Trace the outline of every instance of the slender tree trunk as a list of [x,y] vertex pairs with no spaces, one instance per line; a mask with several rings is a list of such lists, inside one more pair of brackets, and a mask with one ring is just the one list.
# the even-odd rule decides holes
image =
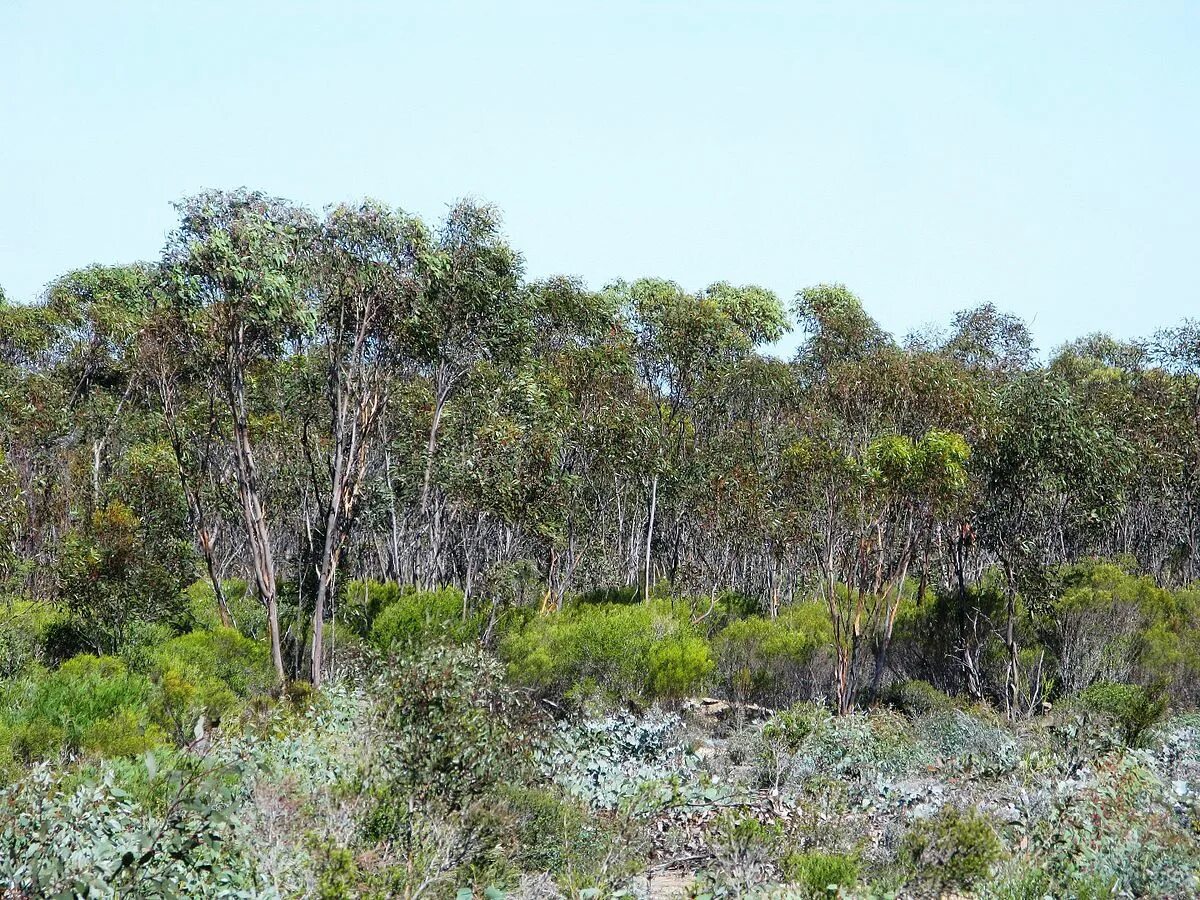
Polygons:
[[237,464],[237,482],[258,596],[266,611],[272,660],[278,682],[282,684],[286,677],[282,658],[279,625],[276,580],[272,545],[257,484],[257,472],[252,448],[246,411],[245,391],[240,372],[236,365],[231,365],[228,385],[233,421],[235,456]]
[[644,590],[643,599],[647,601],[650,599],[651,580],[651,548],[654,530],[657,501],[658,474],[656,472],[652,478],[649,511],[646,535],[644,566],[644,579],[643,584]]

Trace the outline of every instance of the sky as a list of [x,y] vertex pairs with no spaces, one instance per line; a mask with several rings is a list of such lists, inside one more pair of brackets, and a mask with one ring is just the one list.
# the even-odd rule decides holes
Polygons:
[[577,2],[224,2],[72,2],[0,0],[0,282],[11,300],[33,300],[53,277],[80,266],[155,258],[174,222],[173,201],[204,189],[249,186],[313,207],[370,196],[435,221],[457,197],[496,203],[531,276],[572,273],[596,288],[616,278],[666,276],[695,291],[716,280],[765,285],[789,302],[798,289],[821,282],[845,282],[895,335],[947,323],[955,311],[988,301],[1027,320],[1043,350],[1095,330],[1133,338],[1199,313],[1195,270],[1200,257],[1200,2],[1007,2]]

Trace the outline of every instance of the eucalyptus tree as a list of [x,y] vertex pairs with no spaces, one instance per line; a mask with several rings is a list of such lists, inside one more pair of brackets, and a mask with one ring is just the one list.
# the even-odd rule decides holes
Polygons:
[[285,677],[280,640],[275,556],[258,467],[248,385],[262,363],[279,357],[312,329],[313,317],[302,261],[316,224],[310,214],[288,203],[253,191],[203,193],[180,203],[181,225],[171,234],[164,257],[168,297],[194,335],[188,346],[197,356],[196,364],[210,368],[220,389],[220,404],[212,409],[227,420],[242,518],[257,595],[266,611],[272,658],[278,679]]
[[420,220],[368,201],[356,206],[333,207],[323,222],[310,259],[310,276],[318,298],[314,348],[325,372],[324,386],[329,415],[324,441],[328,482],[319,503],[323,525],[312,626],[311,679],[315,688],[322,684],[324,619],[327,603],[335,587],[337,572],[361,506],[366,476],[378,440],[393,370],[412,371],[411,356],[419,314],[443,260],[435,258],[427,231]]
[[492,207],[463,200],[454,206],[435,232],[433,245],[423,259],[429,282],[414,313],[412,354],[431,383],[433,400],[420,502],[423,513],[429,510],[431,483],[440,425],[445,408],[477,363],[492,359],[517,356],[529,342],[532,323],[522,282],[522,257],[505,241],[498,212]]
[[899,435],[882,436],[871,443],[864,457],[872,482],[873,515],[861,543],[875,554],[869,594],[871,600],[868,621],[875,634],[876,660],[870,692],[872,702],[879,693],[909,568],[920,555],[928,553],[930,535],[946,515],[962,505],[969,491],[967,464],[971,450],[961,435],[932,429],[916,442]]
[[154,311],[148,316],[139,333],[137,344],[137,366],[145,403],[160,412],[175,464],[174,471],[186,504],[188,520],[217,605],[219,619],[226,628],[234,625],[223,581],[219,549],[226,518],[222,513],[227,506],[224,485],[229,462],[218,405],[221,394],[214,383],[212,369],[200,363],[200,353],[194,343],[197,335],[175,307],[163,301],[160,293]]
[[[645,597],[650,595],[652,559],[660,481],[665,477],[672,488],[686,461],[689,437],[695,431],[691,420],[696,391],[706,377],[750,354],[757,346],[780,338],[788,322],[784,309],[774,294],[758,286],[737,287],[721,281],[698,293],[688,293],[672,282],[661,279],[642,279],[631,284],[618,283],[612,286],[634,337],[637,370],[643,389],[657,408],[646,438],[652,446],[653,466],[646,474],[647,510],[641,584]],[[680,510],[676,510],[677,519],[671,541],[678,547]]]
[[1133,460],[1129,445],[1056,374],[1035,370],[1016,378],[1004,391],[1001,400],[1005,421],[979,448],[977,474],[981,483],[977,520],[980,543],[997,557],[1005,576],[1007,603],[1003,637],[1007,658],[1003,706],[1015,718],[1037,703],[1040,685],[1035,681],[1023,695],[1021,666],[1017,643],[1018,594],[1023,594],[1029,604],[1045,600],[1048,566],[1073,561],[1090,552],[1120,507]]

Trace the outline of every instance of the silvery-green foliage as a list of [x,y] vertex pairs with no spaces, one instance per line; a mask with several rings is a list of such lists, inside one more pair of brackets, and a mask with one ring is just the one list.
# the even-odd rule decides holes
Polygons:
[[369,744],[370,700],[364,692],[343,682],[330,682],[323,688],[320,700],[304,712],[299,722],[283,722],[263,735],[247,733],[217,743],[213,753],[228,762],[238,761],[247,764],[250,777],[272,779],[286,776],[307,790],[318,790],[355,777]]
[[979,774],[1001,774],[1014,770],[1020,759],[1019,746],[1010,731],[958,709],[949,709],[925,716],[918,720],[916,727],[921,742],[940,757],[958,769]]
[[776,715],[765,723],[760,733],[758,750],[761,778],[778,790],[789,784],[796,785],[817,775],[843,778],[871,786],[884,776],[899,776],[933,760],[928,748],[916,743],[902,718],[886,712],[862,713],[835,716],[822,705],[802,703]]
[[699,757],[681,740],[682,722],[676,715],[654,714],[639,718],[627,713],[598,719],[560,725],[541,752],[541,765],[567,791],[597,809],[624,809],[632,813],[647,813],[690,799],[714,802],[726,796],[729,788],[712,783],[703,771]]
[[41,764],[0,793],[0,885],[23,894],[60,898],[99,898],[125,896],[238,898],[256,896],[253,880],[254,862],[239,851],[237,812],[243,789],[238,773],[204,758],[165,772],[157,772],[152,756],[147,758],[149,780],[161,779],[166,800],[164,809],[150,809],[119,787],[113,767],[104,764],[95,778],[73,778]]

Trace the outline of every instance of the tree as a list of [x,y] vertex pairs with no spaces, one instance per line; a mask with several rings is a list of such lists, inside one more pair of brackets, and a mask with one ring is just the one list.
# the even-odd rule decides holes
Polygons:
[[323,528],[312,629],[311,681],[318,688],[322,680],[324,618],[326,605],[335,585],[337,570],[361,504],[369,460],[378,438],[393,369],[410,370],[411,336],[408,332],[432,280],[428,267],[432,252],[424,226],[417,220],[371,202],[354,207],[340,206],[331,210],[323,223],[314,254],[311,275],[319,298],[315,351],[321,357],[325,372],[325,392],[329,410],[325,457],[329,482],[320,503]]
[[312,327],[312,312],[305,300],[309,289],[303,280],[302,256],[315,226],[310,214],[281,200],[246,191],[209,192],[180,203],[181,223],[170,239],[165,256],[169,300],[196,335],[189,347],[200,357],[196,364],[210,367],[221,388],[221,411],[230,426],[237,487],[257,595],[266,610],[272,657],[278,679],[284,679],[279,627],[275,559],[255,454],[248,385],[260,363],[275,358]]

